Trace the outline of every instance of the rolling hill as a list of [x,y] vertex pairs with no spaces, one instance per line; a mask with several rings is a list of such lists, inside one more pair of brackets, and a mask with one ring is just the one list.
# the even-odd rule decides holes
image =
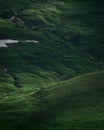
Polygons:
[[[20,42],[16,44],[8,44],[7,48],[0,47],[0,118],[0,129],[5,130],[13,129],[14,130],[24,130],[22,129],[31,130],[57,130],[82,130],[80,129],[89,130],[103,130],[104,112],[103,110],[104,106],[103,100],[104,100],[103,92],[104,86],[104,41],[104,4],[103,0],[64,0],[26,0],[22,1],[10,0],[6,1],[0,0],[0,40],[5,39],[10,39],[19,40]],[[37,44],[32,42],[27,44],[24,40],[35,40],[40,42]]]
[[58,129],[59,130],[65,129],[74,130],[74,129],[81,130],[79,129],[90,130],[92,129],[97,130],[103,130],[104,126],[103,122],[104,120],[104,110],[103,112],[104,106],[104,90],[104,83],[103,76],[104,78],[104,73],[102,70],[101,72],[91,73],[79,76],[69,80],[63,81],[59,83],[52,86],[48,86],[48,88],[42,94],[43,90],[38,90],[37,92],[23,93],[24,92],[15,93],[11,95],[0,100],[0,106],[1,106],[0,110],[1,120],[2,118],[0,125],[1,128],[7,130],[11,129],[18,130],[18,129],[23,130],[23,129],[30,130],[28,129],[34,130],[34,129],[38,130],[42,129],[43,130],[54,130]]

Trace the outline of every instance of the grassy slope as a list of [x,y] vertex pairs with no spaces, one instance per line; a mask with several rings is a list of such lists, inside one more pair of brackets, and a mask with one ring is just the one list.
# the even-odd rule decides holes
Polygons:
[[1,118],[2,118],[1,122],[5,124],[1,124],[1,128],[6,130],[13,129],[19,129],[21,130],[25,128],[27,130],[29,129],[34,130],[34,129],[38,130],[42,129],[42,130],[46,129],[47,130],[54,130],[58,129],[60,130],[65,129],[74,130],[74,129],[78,130],[82,129],[87,130],[95,129],[93,130],[103,130],[104,126],[103,124],[104,118],[104,110],[103,112],[104,106],[104,102],[103,104],[104,96],[104,81],[103,76],[104,78],[104,72],[97,72],[79,76],[70,80],[64,81],[52,86],[47,89],[48,93],[43,95],[40,97],[34,92],[26,94],[20,93],[15,94],[7,98],[3,99],[0,101],[1,107]]
[[[1,76],[9,75],[14,81],[14,85],[10,80],[10,84],[6,86],[14,86],[14,91],[16,84],[21,87],[28,86],[32,87],[31,89],[36,88],[32,86],[40,87],[40,83],[42,83],[41,86],[46,86],[50,83],[54,83],[60,80],[68,79],[80,74],[89,72],[102,70],[104,68],[103,61],[103,35],[104,33],[102,29],[104,20],[102,15],[104,11],[103,8],[103,2],[100,0],[99,2],[95,1],[96,2],[80,1],[81,2],[75,1],[60,1],[62,0],[56,1],[38,1],[34,1],[31,5],[30,1],[28,5],[21,10],[21,6],[24,4],[19,3],[15,5],[15,2],[10,2],[9,0],[8,8],[10,16],[7,17],[8,11],[5,13],[5,4],[3,1],[1,11],[6,14],[3,18],[1,14],[0,25],[0,30],[1,36],[0,34],[1,39],[5,38],[22,39],[33,39],[41,41],[39,44],[35,45],[31,43],[31,47],[29,44],[22,43],[18,45],[11,46],[7,49],[0,48],[0,64]],[[9,18],[14,15],[15,11],[19,17],[25,22],[25,26],[17,23],[12,23]],[[20,75],[25,75],[25,78],[30,80],[31,77],[32,82],[24,84],[25,79]],[[9,69],[6,75],[3,68]],[[34,76],[32,79],[31,72]],[[5,81],[1,79],[1,82],[5,82]],[[37,79],[39,79],[39,83],[38,85]]]
[[[19,1],[15,1],[8,0],[8,4],[1,0],[0,3],[1,7],[0,8],[0,39],[8,38],[19,39],[33,39],[41,41],[39,44],[28,44],[22,43],[11,46],[7,49],[8,48],[0,48],[0,88],[1,116],[1,126],[4,130],[15,129],[34,129],[45,129],[49,130],[58,129],[64,129],[79,130],[81,129],[90,130],[94,129],[95,130],[103,129],[103,120],[104,122],[103,113],[103,92],[98,89],[98,87],[103,90],[103,72],[84,76],[74,79],[60,83],[60,81],[72,78],[83,73],[85,73],[102,70],[104,69],[104,49],[103,45],[104,39],[103,37],[104,33],[103,27],[104,21],[103,12],[104,14],[104,4],[103,0],[98,0],[90,1],[86,0],[82,1],[74,0],[57,0],[49,1],[51,0],[43,1],[44,0],[35,1],[31,4],[29,0],[24,1],[26,2]],[[50,89],[56,86],[56,89],[50,90],[51,94],[41,99],[36,97],[34,97],[34,93],[42,86]],[[14,23],[10,21],[11,16],[16,15],[23,20],[25,24],[23,25],[19,23]],[[8,72],[4,72],[4,68],[7,68]],[[44,113],[44,108],[47,110]],[[35,117],[37,117],[37,123],[35,118]],[[15,124],[17,120],[19,122]],[[7,125],[5,127],[3,123]],[[69,88],[71,89],[69,93]],[[21,125],[21,128],[18,126]],[[82,111],[85,113],[84,115]]]

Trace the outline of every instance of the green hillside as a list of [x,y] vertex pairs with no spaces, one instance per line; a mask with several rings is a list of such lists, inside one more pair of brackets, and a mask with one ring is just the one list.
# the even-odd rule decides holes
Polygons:
[[[0,47],[0,119],[0,130],[48,130],[103,130],[104,112],[103,110],[104,106],[103,102],[104,98],[103,94],[104,80],[104,17],[104,0],[33,0],[0,0],[0,40],[5,39],[13,39],[21,41],[16,44],[8,44],[7,48]],[[40,42],[38,43],[26,43],[25,40],[35,40]]]
[[[38,79],[41,86],[46,86],[49,84],[53,84],[59,81],[65,80],[76,76],[80,74],[102,70],[104,69],[104,65],[103,58],[104,54],[103,40],[104,42],[103,36],[104,32],[103,29],[103,25],[104,21],[103,14],[104,11],[103,6],[104,5],[103,1],[84,1],[80,0],[80,1],[75,0],[63,1],[59,0],[49,1],[50,0],[44,1],[27,1],[21,2],[23,1],[14,2],[10,0],[6,3],[7,2],[1,0],[1,6],[0,10],[1,14],[0,23],[0,39],[20,39],[21,43],[13,45],[14,46],[10,45],[8,49],[6,48],[0,48],[0,66],[1,74],[8,82],[8,75],[14,83],[14,88],[12,82],[9,83],[12,88],[15,89],[16,85],[22,87],[27,86],[31,86],[33,90],[33,84],[38,87]],[[39,44],[30,43],[32,44],[23,43],[23,39],[31,39],[38,40]],[[10,21],[13,16],[22,20],[25,23],[23,24],[18,21]],[[31,79],[33,81],[25,84],[23,80]],[[26,7],[21,9],[21,6],[24,4],[28,5]],[[8,71],[7,73],[3,72],[5,67]],[[1,83],[6,81],[1,79]],[[31,78],[31,76],[32,73],[34,78]],[[8,5],[8,8],[4,7]]]
[[104,126],[103,121],[104,123],[104,102],[103,104],[104,98],[104,82],[103,78],[104,76],[104,72],[98,72],[96,73],[91,73],[84,75],[79,76],[70,80],[64,81],[52,86],[49,86],[46,90],[45,89],[43,94],[41,90],[40,90],[36,92],[32,92],[27,94],[22,92],[13,94],[13,95],[4,98],[0,100],[1,109],[0,112],[1,117],[1,121],[0,125],[1,129],[10,130],[8,129],[19,130],[17,129],[24,130],[22,129],[30,130],[28,129],[35,130],[33,129],[40,130],[67,130],[65,129],[74,130],[74,129],[78,130],[82,129],[87,130],[92,130],[90,129],[99,130],[103,130]]

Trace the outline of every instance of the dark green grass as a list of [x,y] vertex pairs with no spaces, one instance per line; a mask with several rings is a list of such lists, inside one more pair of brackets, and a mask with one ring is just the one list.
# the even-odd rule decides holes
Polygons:
[[[21,43],[13,45],[9,45],[9,48],[0,48],[0,111],[0,115],[1,119],[0,125],[1,129],[6,130],[12,129],[15,130],[35,130],[33,129],[40,130],[84,130],[103,130],[104,126],[103,124],[104,118],[103,90],[104,86],[103,85],[104,76],[103,72],[91,74],[75,78],[71,80],[65,81],[63,80],[69,79],[81,74],[95,71],[104,70],[104,44],[103,46],[104,38],[104,32],[103,28],[104,24],[104,19],[103,15],[104,11],[104,4],[103,0],[94,0],[90,1],[86,0],[52,0],[54,1],[46,0],[48,1],[40,0],[36,1],[36,0],[31,1],[29,0],[22,1],[10,0],[6,1],[0,0],[0,39],[7,39],[7,38],[23,40],[26,39],[31,39],[38,40],[39,44],[21,42]],[[35,96],[40,87],[43,87],[49,91],[43,96]],[[20,23],[16,22],[11,22],[10,18],[15,15],[24,21],[24,25]],[[7,72],[4,72],[5,68],[7,68]]]
[[13,95],[0,101],[1,107],[1,122],[3,122],[7,124],[5,125],[1,124],[0,127],[3,129],[7,130],[12,129],[16,130],[20,129],[20,130],[24,129],[29,130],[29,129],[34,130],[34,129],[39,130],[45,130],[43,129],[50,130],[57,129],[62,130],[62,129],[66,130],[67,129],[71,130],[75,129],[78,130],[82,129],[87,130],[92,130],[90,129],[99,130],[99,129],[103,130],[104,124],[103,126],[104,116],[104,110],[103,112],[104,106],[103,102],[104,98],[103,96],[104,84],[104,80],[103,75],[104,77],[104,72],[97,72],[99,73],[94,73],[80,76],[57,84],[52,86],[52,89],[48,88],[47,90],[48,92],[49,90],[48,95],[44,95],[40,97],[36,96],[35,97],[35,92],[30,93],[26,94],[21,93],[20,95],[16,94]]

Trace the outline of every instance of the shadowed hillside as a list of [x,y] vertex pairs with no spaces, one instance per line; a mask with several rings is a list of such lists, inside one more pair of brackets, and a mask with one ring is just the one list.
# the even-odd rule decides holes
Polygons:
[[[103,46],[103,33],[104,35],[103,26],[104,21],[103,16],[103,1],[84,1],[80,0],[80,1],[75,0],[63,1],[60,0],[56,1],[34,1],[36,0],[31,1],[27,0],[23,2],[22,1],[14,2],[10,1],[6,2],[1,0],[1,6],[0,10],[1,14],[0,23],[0,35],[1,39],[9,39],[7,38],[16,39],[20,39],[21,43],[13,45],[9,45],[9,48],[0,48],[0,68],[1,72],[0,74],[2,77],[1,82],[5,82],[6,79],[11,87],[15,90],[16,84],[21,87],[28,86],[32,87],[33,85],[39,87],[41,82],[41,86],[46,86],[52,83],[53,84],[56,82],[74,77],[80,74],[102,70],[104,69],[103,58],[104,53]],[[29,43],[25,43],[23,39],[31,39],[38,40],[40,44]],[[25,80],[31,78],[32,81],[25,84]],[[8,70],[5,74],[5,67]],[[17,20],[20,19],[24,24]],[[14,18],[12,17],[16,18],[14,20],[10,20]],[[28,6],[24,7],[24,5],[25,4]],[[8,81],[9,79],[14,82]],[[20,6],[23,6],[22,10]],[[10,13],[11,9],[13,13]],[[5,11],[5,10],[9,12],[7,13]],[[39,80],[39,85],[37,84]],[[5,79],[4,81],[3,76]],[[5,7],[8,6],[8,8]]]
[[[104,82],[103,78],[104,76],[104,72],[100,72],[96,73],[93,73],[79,76],[70,80],[64,81],[57,84],[53,86],[49,86],[46,90],[43,89],[36,92],[28,93],[29,94],[17,93],[0,100],[1,108],[0,112],[1,116],[1,122],[4,122],[4,124],[1,123],[0,127],[3,129],[4,128],[7,130],[11,129],[11,128],[15,129],[19,129],[21,130],[25,128],[26,130],[31,129],[31,130],[36,129],[36,130],[40,129],[45,130],[43,129],[50,130],[57,129],[61,130],[64,129],[68,129],[73,130],[73,128],[76,129],[82,129],[86,130],[91,129],[99,130],[99,128],[103,130],[104,125],[103,124],[104,119],[103,112],[104,106],[103,102],[104,98]],[[39,95],[39,91],[45,91],[43,92],[45,93]],[[6,122],[7,126],[5,124]]]
[[[19,40],[20,42],[16,44],[8,44],[7,48],[0,47],[0,111],[0,129],[5,130],[13,129],[20,130],[26,129],[27,130],[67,130],[82,130],[80,129],[89,130],[103,130],[104,113],[103,108],[104,107],[103,100],[103,87],[104,76],[103,72],[104,68],[104,19],[103,15],[104,13],[104,4],[103,0],[55,0],[26,0],[22,1],[10,0],[6,1],[0,0],[0,40],[5,39],[10,39]],[[34,40],[39,42],[37,43],[32,42],[26,44],[25,40]]]

